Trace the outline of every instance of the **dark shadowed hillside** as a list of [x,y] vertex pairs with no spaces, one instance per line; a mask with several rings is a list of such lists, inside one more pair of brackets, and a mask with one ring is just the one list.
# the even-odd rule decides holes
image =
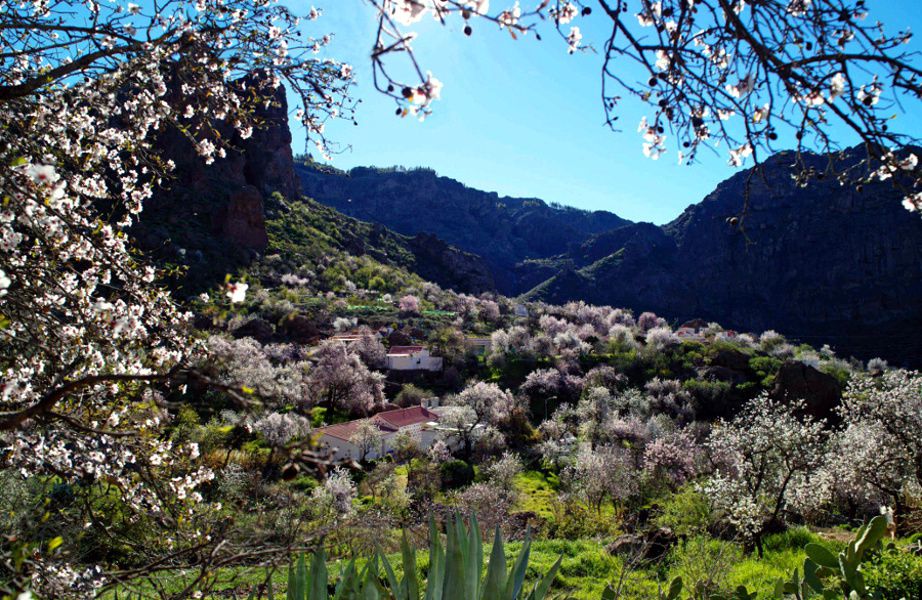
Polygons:
[[438,176],[429,169],[402,170],[391,169],[357,168],[344,172],[324,167],[296,165],[305,194],[356,218],[380,223],[400,233],[411,235],[422,233],[434,234],[449,243],[482,256],[491,266],[499,290],[505,293],[517,292],[528,288],[516,279],[515,265],[525,259],[545,257],[565,252],[595,234],[630,223],[616,215],[603,211],[590,212],[567,207],[550,206],[541,200],[503,197],[493,193],[472,189],[453,179]]
[[[922,363],[922,344],[917,335],[922,325],[922,220],[900,207],[900,192],[885,184],[868,185],[860,192],[831,180],[814,182],[808,188],[797,188],[790,175],[791,154],[780,153],[766,163],[763,177],[751,177],[750,205],[741,230],[726,221],[741,211],[748,170],[728,179],[700,203],[689,207],[676,220],[661,228],[646,224],[635,224],[593,237],[574,251],[554,260],[565,267],[525,294],[530,298],[558,302],[574,299],[653,310],[677,321],[699,316],[744,330],[774,329],[817,346],[828,343],[841,351],[865,357],[880,355],[897,362]],[[522,263],[520,279],[527,280],[530,273],[548,274],[546,266]],[[825,159],[813,156],[817,168],[821,170]]]

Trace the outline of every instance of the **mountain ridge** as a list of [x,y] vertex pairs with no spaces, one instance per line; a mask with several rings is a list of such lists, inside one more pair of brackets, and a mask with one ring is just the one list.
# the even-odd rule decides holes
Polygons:
[[399,233],[410,235],[421,233],[433,234],[450,244],[481,256],[491,265],[500,293],[513,293],[522,287],[516,280],[515,264],[523,259],[544,257],[565,252],[576,241],[631,222],[606,211],[587,211],[570,207],[559,207],[534,198],[514,198],[471,188],[456,180],[438,175],[431,169],[385,169],[358,167],[345,171],[308,163],[295,164],[304,193],[346,214],[361,220],[378,222]]
[[[579,216],[569,227],[555,227],[570,239],[524,249],[516,243],[529,225],[542,232],[554,225],[525,220],[517,230],[494,226],[484,234],[493,238],[488,261],[503,293],[554,303],[576,300],[654,311],[676,322],[701,316],[746,331],[776,329],[793,338],[833,346],[862,358],[881,356],[899,364],[922,365],[922,343],[911,333],[922,328],[922,221],[900,206],[900,191],[886,183],[865,184],[863,192],[823,176],[802,188],[792,179],[794,154],[782,151],[766,160],[758,177],[746,169],[721,182],[714,191],[663,226],[612,219],[616,226],[592,233],[584,225],[585,211],[563,209],[556,217]],[[464,250],[482,255],[485,242],[470,234],[471,224],[445,217],[460,211],[452,202],[466,186],[428,170],[402,171],[361,168],[331,174],[306,166],[297,166],[302,186],[321,202],[408,233],[430,230]],[[828,164],[828,157],[808,154],[800,158],[822,175]],[[852,150],[837,158],[848,169],[856,159]],[[426,207],[431,204],[440,210],[437,219],[430,219]],[[479,199],[501,200],[495,193],[479,192]],[[497,235],[505,233],[511,237],[496,243]]]

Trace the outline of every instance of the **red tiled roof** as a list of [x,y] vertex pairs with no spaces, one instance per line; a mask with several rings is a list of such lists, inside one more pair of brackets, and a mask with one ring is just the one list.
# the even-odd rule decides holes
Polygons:
[[406,355],[418,353],[425,348],[422,346],[392,346],[387,353],[390,355]]
[[[384,433],[393,433],[404,427],[438,420],[438,415],[420,406],[385,411],[377,414],[369,419]],[[327,426],[315,430],[320,434],[324,434],[347,441],[352,437],[364,419],[360,419]]]
[[[317,432],[348,441],[355,433],[359,426],[365,419],[359,419],[351,421],[331,425],[316,429]],[[383,432],[394,432],[398,428],[386,423],[379,422],[372,418],[372,422]]]
[[399,428],[431,421],[439,419],[436,414],[421,406],[414,406],[412,407],[387,411],[379,413],[373,418],[379,421],[383,421],[395,427]]

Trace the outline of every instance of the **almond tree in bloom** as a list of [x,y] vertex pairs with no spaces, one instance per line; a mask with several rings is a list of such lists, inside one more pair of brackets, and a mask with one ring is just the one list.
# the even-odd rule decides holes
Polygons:
[[368,414],[374,407],[384,404],[384,374],[370,371],[357,354],[338,341],[329,340],[322,343],[315,354],[316,364],[310,375],[309,384],[318,402],[325,402],[331,406],[338,407],[355,414]]
[[761,395],[749,403],[733,421],[715,424],[707,445],[711,462],[717,466],[715,472],[700,488],[710,499],[713,506],[742,537],[762,552],[762,538],[771,527],[785,522],[788,517],[800,514],[822,503],[828,496],[828,488],[814,475],[823,463],[826,432],[822,423],[807,417],[798,418],[795,414],[798,404],[787,406],[773,401],[766,395]]
[[922,429],[922,376],[916,372],[894,370],[885,372],[879,377],[856,377],[851,380],[844,395],[840,412],[843,419],[842,429],[832,438],[829,454],[829,474],[838,494],[852,502],[866,503],[875,512],[880,505],[892,505],[898,517],[902,515],[907,499],[922,497],[922,438],[919,433]]
[[[82,497],[89,511],[94,482],[105,482],[127,519],[170,531],[153,545],[124,540],[135,559],[134,577],[171,555],[174,567],[235,555],[233,546],[224,544],[198,488],[214,474],[197,464],[198,448],[176,447],[160,434],[172,417],[166,397],[176,398],[205,381],[188,368],[187,316],[157,283],[158,273],[131,251],[127,231],[156,186],[168,185],[172,163],[157,153],[157,133],[173,127],[188,137],[206,164],[222,159],[228,152],[228,129],[244,140],[259,126],[253,108],[270,101],[283,81],[298,98],[301,118],[324,154],[330,150],[323,138],[323,122],[338,116],[351,117],[349,66],[315,58],[328,37],[301,37],[298,17],[287,8],[270,0],[174,0],[140,4],[53,0],[5,4],[0,12],[0,297],[0,444],[4,467],[43,482],[52,476]],[[25,538],[2,548],[26,557],[25,561],[0,561],[11,594],[27,586],[44,597],[92,597],[95,589],[120,577],[97,567],[79,572],[70,565],[70,539],[54,551],[35,552]],[[75,515],[74,527],[107,528],[98,515]],[[246,293],[245,284],[234,284],[227,296],[235,303]]]
[[[439,98],[442,83],[422,67],[410,44],[417,35],[409,29],[428,17],[445,24],[461,21],[463,34],[473,37],[480,26],[500,27],[515,39],[540,36],[543,28],[555,31],[569,54],[591,48],[603,56],[601,102],[609,127],[617,129],[620,112],[627,98],[645,104],[650,110],[637,127],[644,155],[657,160],[673,146],[680,164],[692,164],[701,150],[722,154],[731,166],[741,166],[795,145],[799,184],[819,175],[836,176],[843,185],[876,180],[893,182],[904,194],[903,204],[909,211],[922,211],[922,168],[915,154],[902,149],[920,141],[892,126],[893,113],[913,114],[922,99],[922,73],[918,53],[909,49],[912,33],[879,23],[863,0],[539,0],[528,11],[512,0],[369,0],[378,17],[377,39],[372,54],[376,88],[395,99],[399,114],[429,114],[432,101]],[[859,141],[865,156],[860,163],[836,161],[845,136],[838,138],[838,130]],[[582,21],[601,19],[610,32],[594,49],[581,32]],[[827,173],[818,173],[801,159],[807,149],[830,154]],[[404,70],[392,65],[400,59],[410,63]]]
[[407,294],[399,299],[399,310],[404,313],[415,314],[419,312],[419,300],[415,295]]

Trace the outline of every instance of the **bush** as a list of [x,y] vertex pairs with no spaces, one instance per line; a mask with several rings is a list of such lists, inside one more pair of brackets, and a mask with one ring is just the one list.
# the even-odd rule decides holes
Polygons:
[[604,511],[600,513],[572,500],[562,500],[553,505],[554,515],[548,524],[547,537],[551,539],[561,539],[574,540],[588,538],[614,536],[619,532],[622,520],[620,515]]
[[405,407],[419,406],[423,401],[435,395],[432,392],[418,387],[410,383],[404,385],[399,393],[395,396],[395,402],[398,406]]
[[466,486],[473,482],[475,475],[474,468],[468,463],[462,460],[448,460],[440,466],[441,484],[443,490],[448,490],[455,489]]
[[880,593],[884,600],[895,600],[915,598],[922,598],[922,558],[911,553],[889,546],[863,566],[865,581],[868,588]]
[[659,513],[656,518],[656,525],[663,527],[667,527],[673,530],[676,535],[684,537],[689,537],[706,533],[712,523],[710,504],[706,496],[695,489],[694,485],[689,484],[672,494],[663,502]]
[[716,593],[730,591],[729,575],[733,566],[742,560],[742,549],[736,544],[703,536],[696,536],[687,540],[673,550],[670,555],[673,567],[670,571],[669,581],[675,577],[681,577],[687,590],[694,590],[704,598]]

